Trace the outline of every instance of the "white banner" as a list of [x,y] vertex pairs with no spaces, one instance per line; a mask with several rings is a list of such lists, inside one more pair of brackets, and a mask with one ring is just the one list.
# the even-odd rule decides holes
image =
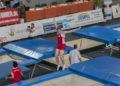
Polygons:
[[26,38],[30,37],[29,36],[29,32],[27,30],[27,26],[31,26],[31,23],[34,23],[35,25],[35,31],[33,33],[33,37],[36,36],[44,34],[44,32],[40,21],[35,21],[33,22],[32,22],[20,24],[13,25],[1,27],[0,30],[0,37],[6,37],[7,38],[6,41],[7,42],[21,39]]
[[112,18],[112,0],[104,0],[104,9],[105,19],[107,20],[111,20]]
[[[60,27],[64,30],[65,30],[81,26],[83,26],[97,23],[102,22],[104,21],[103,12],[102,14],[102,9],[98,9],[96,10],[83,12],[71,14],[70,15],[66,15],[58,17],[55,18],[58,25]],[[51,19],[46,19],[42,21],[41,20],[43,27],[43,28],[45,32],[45,34],[56,32],[56,29],[53,22],[53,18],[49,18]]]
[[83,26],[97,23],[102,22],[104,21],[103,12],[102,14],[102,9],[98,9],[98,10],[89,11],[85,12],[82,12],[74,14],[74,16],[76,27],[81,26]]
[[[73,14],[69,14],[71,15],[59,16],[61,17],[55,17],[56,21],[58,26],[62,28],[62,30],[70,29],[75,27],[74,17]],[[42,22],[42,23],[45,34],[56,32],[56,30],[53,20],[55,18],[49,18],[51,19],[46,19],[40,22]]]
[[119,5],[114,5],[112,6],[113,18],[119,18],[120,16],[120,9]]
[[[24,38],[28,38],[30,34],[27,30],[27,26],[31,26],[31,23],[34,23],[35,27],[35,32],[32,33],[32,37],[45,34],[56,32],[56,30],[55,26],[53,22],[53,18],[49,18],[49,19],[40,20],[26,23],[18,24],[14,25],[6,26],[0,28],[0,37],[5,37],[7,38],[6,42],[11,41],[22,39]],[[81,26],[83,26],[97,23],[105,21],[104,20],[102,10],[103,9],[98,9],[96,10],[83,12],[67,15],[56,17],[55,18],[58,25],[60,27],[64,30],[65,30]]]

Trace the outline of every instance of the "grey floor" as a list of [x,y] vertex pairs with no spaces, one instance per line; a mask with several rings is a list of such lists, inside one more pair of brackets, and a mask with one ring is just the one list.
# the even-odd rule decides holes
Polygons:
[[77,75],[73,74],[69,75],[61,77],[60,77],[56,79],[49,80],[45,82],[39,83],[31,86],[102,86],[105,84],[100,83],[90,79]]

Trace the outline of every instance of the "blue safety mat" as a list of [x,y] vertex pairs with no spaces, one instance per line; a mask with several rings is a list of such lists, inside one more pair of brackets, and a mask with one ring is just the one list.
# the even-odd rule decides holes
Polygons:
[[[9,75],[11,75],[11,71],[13,67],[12,66],[13,61],[8,61],[10,62],[2,63],[0,65],[0,80],[5,80],[5,77]],[[23,73],[27,73],[31,70],[21,65],[17,66],[22,70]]]
[[101,42],[108,44],[113,44],[120,41],[120,31],[117,31],[112,29],[108,29],[104,27],[100,26],[91,26],[93,27],[89,27],[82,29],[78,30],[72,33],[74,35],[75,35],[86,38]]
[[109,84],[107,84],[105,85],[103,86],[116,86],[118,85]]
[[[4,49],[8,52],[28,59],[34,59],[40,61],[47,58],[54,57],[55,55],[55,51],[57,44],[56,42],[53,42],[49,40],[47,40],[40,38],[37,38],[33,39],[27,40],[11,43],[6,45],[2,48]],[[65,54],[69,53],[69,51],[73,49],[73,48],[67,46],[66,49]]]
[[0,49],[0,54],[6,53],[6,51],[4,49]]
[[107,81],[118,85],[119,84],[120,86],[120,69],[119,67],[120,63],[120,59],[115,58],[113,57],[107,56],[104,56],[100,57],[90,60],[75,64],[74,64],[68,68],[70,69],[70,70],[75,72],[77,73],[81,73],[94,77],[98,79]]
[[116,25],[111,25],[105,27],[109,29],[120,28],[120,24],[114,24]]

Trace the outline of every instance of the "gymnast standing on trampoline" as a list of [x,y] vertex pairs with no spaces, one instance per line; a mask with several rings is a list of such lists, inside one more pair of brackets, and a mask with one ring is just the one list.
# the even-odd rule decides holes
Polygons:
[[55,53],[57,66],[57,72],[60,68],[59,59],[61,59],[63,65],[62,66],[62,70],[66,69],[65,68],[64,54],[65,48],[66,50],[65,38],[65,34],[73,32],[76,30],[80,29],[82,27],[79,27],[73,30],[67,31],[62,31],[60,27],[58,27],[58,26],[55,19],[54,20],[53,19],[55,26],[57,30],[57,34],[58,44],[56,50],[56,55]]

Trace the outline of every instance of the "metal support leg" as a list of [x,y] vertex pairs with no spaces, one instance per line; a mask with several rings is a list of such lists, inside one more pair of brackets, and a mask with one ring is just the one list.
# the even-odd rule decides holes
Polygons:
[[111,46],[110,51],[110,56],[112,56],[113,50]]
[[112,56],[113,51],[113,47],[110,43],[110,45],[106,45],[106,48],[109,49],[110,49],[110,56]]
[[43,68],[50,71],[54,71],[50,69],[50,68],[39,65],[37,65],[38,67]]
[[79,50],[81,50],[82,44],[82,38],[81,40]]
[[11,53],[6,53],[6,55],[8,55],[11,59],[16,60],[21,60],[22,61],[24,59],[16,58],[13,56],[9,54]]
[[109,49],[110,49],[110,56],[112,56],[113,51],[113,47],[110,43],[110,45],[106,45],[106,48]]
[[9,53],[6,54],[12,59],[14,59],[13,56],[9,55],[11,54]]
[[34,74],[37,64],[36,62],[32,71],[32,73],[30,77],[32,78]]

